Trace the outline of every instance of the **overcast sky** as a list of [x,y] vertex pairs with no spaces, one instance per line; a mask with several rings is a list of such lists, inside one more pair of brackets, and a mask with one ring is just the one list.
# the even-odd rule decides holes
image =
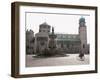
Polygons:
[[79,23],[79,19],[82,17],[84,17],[86,22],[87,30],[87,38],[88,40],[87,40],[89,44],[89,39],[90,31],[89,32],[90,28],[90,19],[89,21],[90,16],[82,15],[73,15],[69,14],[71,15],[67,14],[66,15],[62,14],[51,14],[37,13],[26,13],[26,29],[29,29],[27,30],[31,29],[35,32],[33,33],[37,33],[39,30],[39,25],[45,22],[50,25],[54,27],[55,31],[55,33],[59,33],[74,34],[78,34]]

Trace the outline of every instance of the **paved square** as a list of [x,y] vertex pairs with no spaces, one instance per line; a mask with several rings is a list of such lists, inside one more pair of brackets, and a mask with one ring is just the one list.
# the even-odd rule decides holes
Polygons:
[[33,67],[46,66],[57,66],[70,65],[82,65],[89,64],[89,55],[85,55],[85,60],[83,61],[80,60],[78,56],[80,54],[66,54],[69,56],[61,57],[55,57],[41,58],[37,58],[31,57],[34,55],[27,55],[26,58],[26,67]]

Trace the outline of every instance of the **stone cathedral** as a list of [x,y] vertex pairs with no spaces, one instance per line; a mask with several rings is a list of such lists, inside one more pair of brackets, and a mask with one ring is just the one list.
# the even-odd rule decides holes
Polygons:
[[[63,34],[57,34],[55,31],[54,34],[56,35],[55,42],[56,48],[64,53],[78,53],[81,51],[79,50],[84,50],[87,55],[89,52],[89,44],[87,44],[87,28],[85,20],[85,18],[81,17],[79,20],[79,27],[78,29],[79,33],[77,34],[65,34],[61,33]],[[49,36],[51,33],[50,29],[51,31],[51,26],[49,25],[45,22],[39,25],[39,32],[35,34],[34,41],[34,47],[33,51],[36,53],[42,52],[44,50],[49,48],[49,42],[50,38]]]

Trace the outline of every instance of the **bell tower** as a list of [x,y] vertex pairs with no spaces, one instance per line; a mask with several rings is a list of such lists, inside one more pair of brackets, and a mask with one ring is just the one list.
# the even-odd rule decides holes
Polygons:
[[79,35],[81,42],[81,48],[82,50],[86,50],[87,44],[87,32],[85,19],[86,18],[82,17],[79,19]]

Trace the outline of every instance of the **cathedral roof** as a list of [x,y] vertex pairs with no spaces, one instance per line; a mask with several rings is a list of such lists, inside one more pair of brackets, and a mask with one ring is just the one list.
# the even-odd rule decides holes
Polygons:
[[57,34],[56,33],[57,37],[56,39],[60,41],[79,41],[80,43],[80,39],[78,34]]

